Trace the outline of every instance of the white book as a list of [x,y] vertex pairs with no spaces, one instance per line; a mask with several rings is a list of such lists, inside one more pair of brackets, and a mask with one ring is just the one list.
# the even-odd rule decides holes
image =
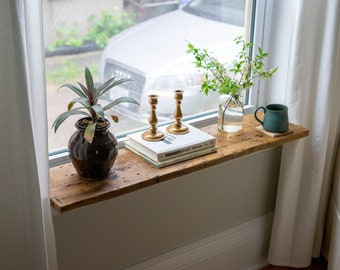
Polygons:
[[171,165],[181,162],[185,161],[215,152],[217,151],[217,148],[214,146],[208,148],[202,149],[192,152],[183,154],[179,156],[169,159],[162,161],[156,161],[150,158],[132,147],[126,144],[126,148],[145,159],[145,160],[153,165],[158,168],[160,168]]
[[215,146],[215,137],[207,133],[188,124],[184,124],[189,128],[189,132],[185,134],[172,134],[166,131],[166,126],[162,126],[157,129],[161,131],[165,134],[165,138],[160,141],[148,141],[143,139],[142,135],[144,131],[138,132],[128,135],[128,141],[126,141],[124,145],[132,147],[141,153],[153,160],[157,162],[162,161],[176,157],[184,154],[211,147]]

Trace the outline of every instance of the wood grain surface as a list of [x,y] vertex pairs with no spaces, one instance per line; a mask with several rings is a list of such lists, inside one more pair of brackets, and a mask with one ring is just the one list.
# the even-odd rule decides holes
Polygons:
[[244,117],[243,128],[241,132],[232,134],[224,133],[217,130],[217,125],[212,125],[201,129],[206,132],[212,134],[216,139],[217,152],[190,160],[159,169],[152,166],[137,155],[126,149],[120,149],[117,159],[114,165],[110,176],[106,179],[98,181],[91,181],[79,178],[75,170],[71,164],[67,164],[55,167],[50,169],[50,185],[51,205],[57,212],[62,213],[83,206],[112,198],[172,179],[240,157],[263,150],[277,147],[304,137],[308,136],[309,130],[300,126],[290,124],[290,128],[293,132],[284,136],[273,138],[257,131],[255,127],[259,125],[252,115],[248,115]]

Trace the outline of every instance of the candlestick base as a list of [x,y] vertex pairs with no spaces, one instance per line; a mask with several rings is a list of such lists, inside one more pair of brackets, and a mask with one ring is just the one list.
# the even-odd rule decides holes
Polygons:
[[158,141],[162,140],[165,136],[164,133],[158,130],[157,130],[154,132],[150,131],[152,130],[147,130],[149,131],[145,131],[142,135],[142,137],[144,140],[151,141]]
[[182,124],[178,125],[179,124],[175,123],[173,124],[172,124],[167,127],[167,131],[170,133],[175,134],[185,134],[189,132],[189,128],[186,126]]

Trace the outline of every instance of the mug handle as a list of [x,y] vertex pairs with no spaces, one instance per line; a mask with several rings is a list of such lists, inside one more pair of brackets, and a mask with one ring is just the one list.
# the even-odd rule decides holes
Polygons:
[[254,113],[254,116],[256,120],[260,123],[261,123],[262,127],[263,125],[263,121],[260,120],[257,116],[257,112],[261,109],[265,110],[264,111],[265,114],[266,112],[266,111],[265,107],[260,106],[262,107],[257,108]]

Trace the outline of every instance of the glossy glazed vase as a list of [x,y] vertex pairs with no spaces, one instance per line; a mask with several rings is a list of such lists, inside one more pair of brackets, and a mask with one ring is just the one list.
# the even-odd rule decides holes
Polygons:
[[238,98],[234,96],[230,95],[221,95],[219,99],[218,120],[218,129],[223,132],[232,133],[238,132],[242,130],[242,125],[244,113],[244,107],[242,101]]
[[75,125],[77,130],[70,138],[68,146],[70,159],[78,174],[82,178],[94,180],[98,180],[106,178],[108,176],[118,154],[118,144],[115,136],[107,129],[110,127],[110,123],[106,119],[107,125],[105,126],[99,126],[97,125],[92,143],[87,142],[84,137],[84,134],[86,126],[80,124],[84,118],[77,121]]

